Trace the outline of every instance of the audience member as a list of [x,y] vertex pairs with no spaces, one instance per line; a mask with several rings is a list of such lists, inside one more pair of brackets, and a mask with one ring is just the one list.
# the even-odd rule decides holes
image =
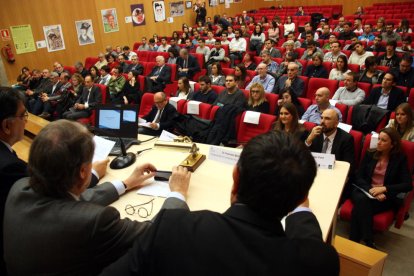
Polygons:
[[167,83],[170,83],[171,75],[171,68],[167,65],[165,63],[165,58],[162,56],[157,56],[156,59],[156,64],[157,64],[152,70],[149,75],[148,74],[145,78],[145,90],[143,91],[149,91],[154,93],[159,91],[163,91],[164,90]]
[[366,58],[365,63],[365,69],[361,72],[359,80],[360,82],[364,82],[374,84],[381,83],[384,73],[383,71],[377,69],[378,61],[377,63],[377,59],[375,56],[371,56]]
[[296,95],[292,90],[290,87],[285,87],[279,94],[279,98],[277,103],[277,107],[275,111],[275,115],[279,117],[280,110],[282,106],[286,103],[292,103],[295,107],[299,117],[303,115],[305,111],[303,107],[299,101],[297,96]]
[[336,111],[338,115],[338,118],[339,122],[342,122],[342,115],[339,109],[330,104],[329,99],[330,93],[329,89],[325,87],[320,87],[315,93],[315,100],[316,104],[314,104],[308,107],[308,108],[305,112],[302,117],[302,120],[312,122],[319,125],[321,122],[321,116],[325,110],[330,109],[332,109]]
[[372,89],[368,97],[365,101],[365,105],[366,104],[376,105],[377,107],[391,111],[395,110],[397,106],[404,102],[406,98],[403,91],[397,87],[395,87],[395,76],[389,72],[384,75],[381,87],[377,87]]
[[138,73],[138,75],[143,75],[144,71],[144,67],[140,64],[138,60],[138,56],[136,55],[134,56],[132,56],[130,60],[131,60],[131,64],[128,65],[124,71],[124,73],[128,73],[132,71],[137,71]]
[[382,40],[386,42],[388,42],[392,40],[397,41],[401,41],[401,36],[397,33],[394,32],[394,23],[392,22],[387,22],[386,25],[385,32],[382,33]]
[[324,54],[323,61],[328,62],[337,62],[337,58],[341,55],[346,56],[342,51],[341,53],[341,46],[340,42],[336,41],[336,42],[331,43],[330,48],[331,51],[328,52]]
[[414,88],[414,70],[411,66],[413,63],[413,57],[408,54],[404,54],[400,62],[398,69],[395,68],[390,71],[395,75],[395,82],[397,86],[402,86],[407,87],[407,88],[409,92],[411,88]]
[[398,68],[399,63],[400,59],[396,53],[395,50],[397,46],[397,42],[394,40],[392,40],[387,42],[386,47],[386,52],[378,57],[377,59],[380,66],[387,66],[391,68]]
[[287,37],[287,35],[291,32],[295,33],[295,27],[296,29],[295,23],[292,21],[292,17],[287,15],[286,20],[283,26],[284,26],[284,36]]
[[370,24],[365,24],[364,26],[364,30],[363,32],[358,38],[359,41],[364,41],[368,43],[369,42],[374,40],[375,38],[374,34],[372,32],[372,25]]
[[63,114],[63,118],[71,120],[76,120],[82,118],[86,118],[90,116],[93,108],[98,104],[102,103],[102,94],[100,90],[97,86],[94,86],[93,82],[90,76],[85,77],[85,85],[83,89],[82,93],[74,105],[74,106],[64,113]]
[[214,62],[211,66],[211,73],[209,76],[212,85],[223,86],[225,85],[225,76],[222,70],[221,64],[218,62]]
[[307,48],[304,53],[301,59],[304,60],[308,61],[312,59],[314,55],[318,53],[323,57],[324,54],[323,54],[322,50],[318,48],[316,42],[314,41],[309,41],[307,47]]
[[346,74],[352,71],[348,69],[348,63],[347,58],[345,55],[341,55],[337,57],[336,62],[336,68],[331,69],[330,73],[329,74],[329,79],[335,80],[339,80],[340,81],[345,79],[345,74]]
[[247,76],[247,72],[246,68],[243,63],[240,63],[235,66],[234,70],[235,81],[238,88],[242,89],[246,88],[245,87],[250,81],[251,80],[249,76]]
[[120,96],[118,99],[117,103],[128,104],[140,104],[141,100],[140,85],[138,79],[139,72],[135,70],[133,70],[128,73],[128,78],[120,93],[121,98]]
[[174,127],[174,119],[178,116],[177,111],[169,102],[164,92],[158,92],[154,94],[154,104],[152,108],[149,113],[141,118],[145,120],[149,123],[148,127],[139,127],[139,133],[155,136],[159,136],[163,130],[172,131]]
[[354,29],[353,31],[356,35],[358,37],[363,34],[364,30],[362,26],[362,19],[360,18],[355,18],[354,23]]
[[90,75],[94,83],[98,83],[98,82],[100,78],[100,74],[98,68],[94,65],[90,67],[88,71],[88,75]]
[[346,74],[345,73],[344,85],[343,87],[339,87],[336,91],[332,99],[336,101],[341,104],[346,104],[344,105],[351,106],[360,104],[364,101],[365,97],[365,92],[357,86],[358,82],[358,77],[360,76],[356,73],[354,72],[350,72]]
[[110,71],[110,70],[109,66],[105,65],[101,67],[100,72],[100,77],[98,81],[98,83],[104,85],[108,85],[109,82],[111,78]]
[[256,70],[257,66],[256,63],[254,63],[252,56],[247,52],[245,54],[241,63],[245,65],[246,70],[250,70],[252,71]]
[[230,52],[229,57],[231,62],[230,66],[234,68],[235,62],[235,60],[242,60],[243,53],[247,51],[246,50],[247,44],[245,39],[240,36],[240,30],[235,30],[235,38],[232,39],[229,45],[229,48]]
[[220,41],[215,41],[214,43],[214,47],[212,48],[208,57],[206,61],[206,66],[209,70],[209,66],[213,63],[216,62],[220,62],[224,60],[225,54],[225,50],[222,48],[221,43]]
[[269,113],[270,107],[265,95],[265,90],[263,86],[259,83],[254,83],[250,88],[248,101],[247,102],[247,110],[264,113]]
[[196,73],[200,71],[200,66],[196,58],[189,54],[188,50],[186,49],[181,49],[179,55],[177,59],[177,63],[178,77],[186,77],[191,80],[195,74]]
[[279,50],[275,48],[274,47],[274,43],[271,39],[267,39],[266,41],[265,39],[264,47],[260,54],[261,56],[263,52],[264,51],[268,51],[271,58],[278,58],[282,57],[282,56]]
[[204,102],[205,103],[212,104],[216,101],[217,96],[216,92],[212,90],[211,85],[211,79],[207,76],[201,76],[199,79],[200,90],[195,92],[193,98],[194,101]]
[[249,45],[249,50],[251,51],[255,51],[256,53],[256,55],[260,55],[260,52],[264,44],[265,40],[265,35],[261,26],[259,25],[255,25],[254,29],[251,35]]
[[222,106],[230,104],[237,106],[244,109],[246,105],[246,99],[243,93],[237,86],[235,76],[230,74],[226,76],[226,89],[221,92],[214,103],[214,105]]
[[185,77],[181,77],[178,81],[177,83],[178,85],[178,89],[175,95],[175,97],[186,100],[192,100],[194,92],[193,91],[190,85],[189,79]]
[[107,87],[108,89],[109,94],[111,102],[114,103],[118,102],[123,99],[122,98],[120,92],[121,92],[126,81],[122,74],[120,73],[120,69],[121,68],[117,67],[112,69],[112,75]]
[[268,67],[265,63],[260,63],[257,67],[257,69],[258,75],[254,76],[250,83],[246,86],[246,90],[250,90],[251,86],[257,83],[261,84],[263,87],[266,93],[271,93],[273,90],[275,84],[275,80],[273,76],[267,71]]
[[177,48],[170,47],[167,52],[168,52],[169,56],[168,61],[167,59],[167,64],[176,64],[177,59],[179,55],[179,50],[175,49]]
[[365,63],[365,59],[370,56],[374,56],[375,55],[371,52],[365,51],[364,46],[362,43],[363,42],[356,42],[354,45],[354,50],[350,56],[348,60],[348,63],[351,64],[357,64],[360,66],[361,66]]
[[394,128],[398,133],[400,136],[402,140],[407,140],[413,142],[414,142],[414,120],[413,122],[414,116],[413,111],[409,103],[402,103],[396,108],[395,113],[395,119],[390,119],[387,126],[386,127]]
[[[44,109],[44,105],[45,99],[49,96],[57,95],[60,89],[63,84],[62,83],[59,75],[55,72],[51,72],[50,77],[51,85],[47,86],[43,91],[40,91],[36,100],[32,106],[31,104],[31,112],[35,115],[39,115],[39,117],[41,117],[45,119],[49,119],[51,114],[50,113],[51,110],[46,110]],[[61,74],[68,74],[63,72]],[[48,106],[48,109],[50,109],[50,106]]]
[[292,62],[291,61],[288,65],[287,74],[286,76],[281,76],[276,83],[274,87],[273,93],[280,94],[283,88],[290,87],[295,94],[295,95],[299,97],[305,92],[304,89],[304,81],[300,78],[298,77],[298,73],[299,67],[296,63]]
[[398,26],[394,31],[394,32],[399,33],[412,33],[412,29],[410,28],[410,24],[408,20],[406,18],[402,18],[404,19],[401,19]]
[[209,59],[210,53],[210,49],[209,47],[205,45],[205,39],[203,38],[199,38],[198,41],[198,47],[196,49],[196,53],[202,54],[204,57],[205,62],[207,62]]
[[161,40],[161,45],[158,46],[157,51],[160,52],[167,52],[168,50],[171,46],[167,44],[167,40],[166,37],[162,37]]
[[303,124],[299,123],[299,117],[297,109],[293,103],[285,102],[280,107],[278,115],[278,119],[274,125],[274,131],[283,131],[293,135],[302,141],[304,141],[308,135],[308,133],[304,127]]
[[401,144],[399,135],[393,128],[386,128],[380,132],[377,146],[375,152],[367,151],[358,171],[355,184],[376,199],[372,199],[358,189],[354,189],[352,196],[353,208],[351,220],[350,240],[357,242],[363,241],[367,246],[376,248],[373,239],[373,216],[377,213],[396,208],[397,194],[401,192],[407,192],[412,189],[411,182],[411,175],[408,169],[407,160],[405,155],[401,150]]
[[337,32],[342,33],[344,30],[345,19],[342,15],[341,17],[339,17],[338,21],[338,25],[335,27],[334,32]]
[[377,35],[374,39],[374,43],[370,46],[368,46],[366,50],[372,52],[385,52],[386,50],[384,46],[382,44],[382,37],[381,35]]
[[271,22],[271,26],[267,29],[268,33],[268,39],[270,39],[274,44],[278,43],[280,34],[279,24],[274,20]]
[[304,76],[311,78],[328,78],[328,73],[322,64],[323,62],[323,57],[321,54],[317,53],[315,53],[312,58],[312,64],[308,65],[306,68],[306,70]]
[[276,74],[278,70],[279,64],[273,60],[272,59],[269,52],[270,51],[264,50],[261,53],[262,63],[266,65],[266,68],[267,72],[273,75],[275,75]]
[[98,56],[99,59],[94,65],[100,70],[102,66],[107,65],[108,62],[107,61],[104,54],[102,53],[101,52]]
[[343,25],[343,31],[339,33],[338,40],[351,40],[352,38],[357,36],[354,31],[353,33],[352,27],[352,23],[350,22],[345,22]]

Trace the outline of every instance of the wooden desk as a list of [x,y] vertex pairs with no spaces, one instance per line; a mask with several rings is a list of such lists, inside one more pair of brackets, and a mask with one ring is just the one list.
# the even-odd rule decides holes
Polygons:
[[[208,159],[208,153],[209,145],[197,144],[203,154],[207,155],[207,158],[201,166],[192,174],[187,202],[191,210],[199,210],[206,209],[218,212],[224,212],[230,205],[230,193],[233,181],[232,176],[233,166]],[[335,169],[331,170],[319,170],[313,186],[312,186],[309,197],[310,201],[310,206],[319,221],[322,230],[324,241],[329,240],[329,235],[330,231],[335,225],[338,204],[349,168],[349,164],[345,162],[336,162]],[[103,181],[115,179],[123,180],[131,173],[135,166],[147,162],[153,163],[159,170],[171,170],[172,166],[177,165],[188,156],[188,151],[181,149],[174,149],[162,147],[157,147],[151,150],[146,151],[137,157],[137,161],[134,165],[122,170],[109,170]],[[126,217],[137,220],[141,220],[138,215],[129,215],[124,211],[127,204],[135,205],[147,202],[151,197],[136,194],[136,191],[131,191],[124,195],[116,202],[111,204],[121,212],[121,217]],[[152,147],[155,140],[131,147],[128,151],[133,152],[143,149]],[[151,218],[158,212],[164,200],[163,198],[155,198],[154,203],[153,212]],[[141,137],[139,138],[145,141],[145,138]],[[239,149],[232,149],[238,152]]]

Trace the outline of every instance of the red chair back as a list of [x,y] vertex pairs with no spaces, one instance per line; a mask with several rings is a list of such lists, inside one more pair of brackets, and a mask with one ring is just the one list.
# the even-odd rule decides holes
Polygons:
[[139,111],[139,117],[142,117],[148,114],[151,110],[154,103],[154,94],[150,93],[144,93],[141,100],[141,103]]
[[244,120],[245,115],[247,111],[245,111],[242,115],[239,123],[239,127],[237,133],[237,141],[240,145],[241,144],[247,143],[250,139],[260,134],[265,133],[271,130],[272,125],[275,121],[277,116],[261,113],[260,112],[259,124],[252,124],[243,122]]

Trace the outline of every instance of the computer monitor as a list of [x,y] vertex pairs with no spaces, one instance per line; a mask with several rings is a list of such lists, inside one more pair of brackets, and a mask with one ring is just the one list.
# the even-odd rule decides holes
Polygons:
[[98,105],[96,108],[95,126],[95,130],[97,134],[103,135],[111,137],[132,138],[137,139],[138,131],[138,105]]

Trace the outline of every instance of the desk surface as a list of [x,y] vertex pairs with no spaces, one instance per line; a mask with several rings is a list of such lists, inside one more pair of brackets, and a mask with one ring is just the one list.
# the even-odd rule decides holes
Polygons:
[[[230,193],[233,181],[232,176],[233,166],[208,159],[208,154],[209,145],[197,144],[200,149],[201,153],[205,154],[207,158],[192,175],[188,192],[187,203],[192,211],[206,209],[222,213],[230,206]],[[319,169],[318,173],[309,195],[310,202],[310,206],[319,221],[322,231],[324,240],[327,240],[333,222],[336,217],[337,207],[349,168],[349,163],[337,161],[334,170]],[[158,170],[170,170],[175,165],[177,165],[189,155],[188,150],[182,149],[174,149],[157,146],[151,150],[145,151],[138,156],[135,164],[122,170],[114,170],[108,169],[108,172],[101,182],[114,179],[118,179],[123,180],[131,173],[135,166],[147,162],[154,164]],[[117,201],[111,204],[121,212],[121,217],[127,217],[134,220],[144,220],[137,215],[128,215],[125,211],[126,204],[136,205],[148,202],[152,197],[137,194],[136,191],[131,191],[124,195]],[[153,202],[153,214],[146,219],[150,219],[155,216],[161,207],[164,200],[163,198],[155,198]],[[128,152],[135,152],[142,149],[149,148],[153,148],[154,140],[130,148]],[[144,206],[149,210],[151,204]],[[139,138],[145,140],[144,136]]]

